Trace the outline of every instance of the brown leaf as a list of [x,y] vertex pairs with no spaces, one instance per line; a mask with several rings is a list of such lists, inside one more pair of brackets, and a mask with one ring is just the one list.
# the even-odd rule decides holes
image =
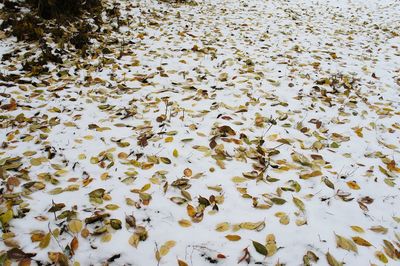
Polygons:
[[396,260],[398,255],[400,254],[398,250],[397,251],[395,247],[390,241],[386,240],[383,240],[384,244],[384,250],[387,255],[391,258],[395,260]]
[[9,104],[4,104],[6,105],[1,106],[1,109],[9,111],[12,111],[17,109],[17,105],[16,100],[12,98],[13,99],[11,99]]
[[190,168],[186,168],[184,171],[184,175],[187,177],[188,177],[192,176],[192,170]]
[[71,250],[73,254],[74,254],[76,250],[77,250],[79,246],[79,242],[77,238],[78,237],[74,237],[71,242],[70,245]]
[[20,261],[19,262],[18,266],[29,266],[31,265],[31,261],[33,261],[29,258],[25,258]]
[[236,135],[236,132],[230,127],[225,125],[220,127],[219,126],[218,130],[225,135],[227,134],[228,135]]
[[356,236],[357,237],[352,237],[352,239],[357,245],[369,247],[370,246],[372,246],[372,244],[366,240],[360,237]]
[[7,256],[9,259],[20,260],[27,258],[30,258],[36,256],[36,253],[26,253],[20,249],[18,248],[13,248],[7,251]]
[[250,262],[250,254],[248,250],[248,248],[244,248],[246,249],[243,249],[244,254],[243,255],[238,261],[238,264],[242,262],[242,261],[246,261],[248,265]]
[[377,233],[386,234],[388,231],[388,229],[384,227],[379,225],[380,226],[373,226],[370,228],[369,229],[374,232]]
[[178,262],[178,266],[188,266],[188,265],[185,261],[178,259],[177,262]]
[[196,214],[196,210],[192,205],[188,204],[187,207],[187,213],[189,217],[194,217]]

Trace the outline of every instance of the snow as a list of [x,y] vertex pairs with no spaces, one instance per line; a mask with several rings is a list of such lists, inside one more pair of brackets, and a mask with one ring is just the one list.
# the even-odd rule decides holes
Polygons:
[[[104,210],[123,223],[121,231],[108,228],[112,238],[108,243],[101,240],[102,236],[78,237],[79,247],[69,261],[87,265],[100,265],[116,254],[122,255],[109,265],[157,265],[155,253],[165,241],[174,240],[177,244],[159,261],[159,265],[177,265],[177,258],[191,265],[209,265],[208,257],[216,260],[218,265],[236,265],[247,247],[252,257],[250,264],[277,265],[301,265],[307,251],[313,251],[320,259],[314,265],[327,265],[326,252],[349,265],[382,264],[375,255],[376,250],[384,252],[384,239],[398,244],[399,223],[392,217],[399,217],[399,169],[390,171],[380,157],[365,155],[379,151],[399,166],[400,62],[400,2],[395,0],[375,1],[342,0],[336,1],[261,1],[216,0],[200,2],[197,6],[180,5],[176,6],[156,1],[120,1],[122,14],[130,23],[109,35],[107,47],[114,53],[93,58],[77,58],[37,78],[37,86],[25,85],[26,91],[18,84],[0,89],[17,100],[17,110],[1,110],[2,115],[14,117],[22,113],[46,127],[50,118],[57,117],[61,124],[50,127],[49,132],[29,130],[29,126],[0,126],[0,138],[10,146],[0,149],[0,158],[21,156],[31,180],[44,182],[46,187],[21,198],[30,205],[25,217],[11,219],[10,228],[23,251],[37,253],[33,260],[48,261],[48,251],[62,252],[59,243],[63,248],[70,243],[74,234],[65,232],[43,249],[31,241],[31,231],[63,228],[67,223],[48,212],[53,202],[66,204],[65,211],[75,207],[78,219],[83,220],[109,204],[118,204],[119,210]],[[266,151],[278,146],[279,154],[271,157],[271,164],[290,167],[287,171],[268,167],[262,181],[247,179],[242,183],[233,183],[232,178],[254,170],[257,160],[238,158],[239,150],[251,153],[260,137],[266,142],[261,147]],[[239,140],[240,133],[245,134],[252,144],[217,141],[228,155],[223,170],[212,156],[216,149],[204,152],[194,149],[195,145],[208,147],[213,134],[223,125],[231,127],[236,133],[225,138]],[[187,212],[187,204],[197,207],[199,195],[208,199],[211,195],[224,197],[217,212],[211,212],[212,206],[205,208],[203,220],[186,228],[179,225],[181,219],[191,220]],[[185,197],[171,183],[184,176],[185,168],[190,168],[194,175],[202,173],[200,178],[189,178],[191,187],[187,189],[193,199],[181,205],[171,202],[170,197]],[[128,243],[135,229],[125,227],[125,216],[132,214],[148,232],[148,239],[139,242],[137,249]],[[348,238],[359,236],[369,241],[372,247],[358,246],[358,253],[336,247],[335,234]],[[330,85],[318,85],[315,81],[341,75],[357,81],[346,97],[344,87],[338,87],[336,93]],[[251,241],[265,243],[267,234],[275,234],[278,251],[268,258],[256,252]],[[130,191],[147,185],[152,184],[148,191],[152,198],[148,206],[141,204],[139,209],[125,203],[128,197],[140,203],[139,195]],[[114,165],[107,169],[91,162],[91,158],[113,147]],[[268,209],[254,209],[252,197],[264,204],[265,195],[287,200],[283,205],[274,204]],[[67,172],[56,178],[61,182],[54,185],[39,178],[39,173],[56,173],[52,164],[58,164]],[[112,198],[101,204],[90,203],[88,193],[102,187]],[[146,156],[167,157],[171,164],[161,162],[146,170],[129,161],[148,162]],[[232,224],[266,221],[262,231],[241,229],[234,233]],[[57,151],[55,158],[36,166],[31,166],[31,158],[47,157],[47,144]],[[313,167],[302,166],[292,160],[293,151],[302,154],[312,161]],[[11,47],[21,45],[7,38],[0,42],[0,56]],[[53,195],[48,193],[58,187],[64,188],[74,184],[80,189]],[[257,116],[276,119],[277,124],[254,125]],[[290,187],[289,179],[301,185],[301,191],[281,191],[282,187]],[[153,134],[144,148],[138,144],[138,137],[144,133]],[[367,196],[374,200],[363,211],[356,201]],[[132,170],[137,172],[134,182],[128,185],[121,182]],[[300,173],[321,170],[321,175],[301,180]],[[290,224],[280,224],[276,212],[283,212],[289,216]],[[231,224],[228,231],[216,232],[216,225],[225,222]],[[368,229],[374,226],[383,226],[389,230],[384,235]],[[340,199],[338,190],[351,193],[349,203]],[[304,213],[292,202],[294,196],[305,204]],[[10,65],[2,63],[0,73],[22,73],[10,70]],[[233,242],[224,237],[229,234],[240,235],[242,240]],[[113,40],[124,41],[123,56],[118,59],[121,44],[112,44]],[[333,140],[333,133],[349,137],[348,141]],[[350,228],[355,225],[362,227],[366,233],[357,233]],[[92,124],[111,129],[103,131],[88,128]],[[83,183],[86,172],[93,180],[86,187]],[[250,198],[244,198],[237,188],[246,188]],[[129,147],[118,147],[116,140],[128,141]],[[167,114],[167,122],[158,123],[155,118]],[[355,181],[361,189],[350,189],[348,181]],[[21,138],[25,134],[34,136],[32,141],[23,142]],[[120,152],[131,154],[127,160],[117,158]],[[315,154],[322,156],[324,163],[310,159]],[[335,185],[333,190],[323,182],[326,177]],[[388,265],[398,265],[398,259],[388,258]],[[165,179],[157,177],[156,171],[166,171]],[[327,91],[333,105],[321,93],[322,88]],[[150,75],[147,84],[136,77]],[[1,96],[1,106],[10,102],[9,98]],[[100,105],[115,106],[109,110],[99,110]],[[287,139],[291,143],[280,146],[279,139]],[[221,186],[221,192],[210,190],[210,186]],[[69,76],[57,76],[62,70],[68,70]],[[36,155],[24,156],[25,151],[37,151]],[[0,199],[2,214],[6,207],[4,199]],[[279,180],[270,183],[264,179],[268,176]],[[223,72],[227,74],[227,81],[218,79]],[[40,133],[49,135],[46,140],[39,140]],[[105,171],[110,176],[105,181],[100,178]],[[38,221],[37,216],[47,216],[47,221]],[[126,110],[132,111],[132,115],[123,119]],[[318,140],[323,148],[312,148]],[[302,226],[295,223],[298,219],[306,221]],[[9,250],[2,241],[0,250]],[[362,127],[362,137],[354,131]],[[393,187],[386,183],[387,178],[392,179]],[[317,128],[313,120],[321,122],[321,127]],[[15,139],[6,140],[12,131]],[[95,225],[86,225],[91,233]],[[13,192],[24,191],[19,185]],[[50,91],[64,85],[64,90]],[[168,111],[163,97],[168,97]],[[339,147],[331,147],[333,142],[339,143]],[[379,170],[379,166],[387,170],[387,174]],[[169,185],[164,192],[165,180]],[[227,258],[217,258],[221,253]],[[178,156],[172,156],[176,148]]]

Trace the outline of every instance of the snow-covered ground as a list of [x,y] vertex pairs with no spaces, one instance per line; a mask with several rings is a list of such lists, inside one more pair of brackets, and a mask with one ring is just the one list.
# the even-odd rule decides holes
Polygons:
[[[202,1],[197,5],[172,5],[155,1],[116,1],[121,4],[122,17],[129,23],[114,31],[115,21],[110,22],[108,34],[104,33],[104,46],[96,42],[97,56],[69,60],[58,66],[50,65],[50,73],[34,77],[20,71],[24,55],[0,66],[2,76],[21,74],[19,79],[1,81],[0,141],[1,217],[4,232],[0,247],[12,257],[28,257],[20,252],[37,253],[31,260],[43,262],[50,260],[80,265],[129,265],[234,265],[238,264],[285,265],[336,265],[398,265],[400,260],[400,196],[399,191],[400,157],[400,2],[395,0],[377,1],[310,1],[214,0]],[[3,39],[0,43],[1,54],[17,47],[27,49],[28,45],[15,43],[14,39]]]

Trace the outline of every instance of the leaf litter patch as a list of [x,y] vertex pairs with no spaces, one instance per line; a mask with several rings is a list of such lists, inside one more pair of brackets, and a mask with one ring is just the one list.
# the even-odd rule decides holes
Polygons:
[[0,132],[2,141],[0,152],[0,219],[2,234],[0,261],[2,265],[40,265],[50,263],[60,265],[146,265],[153,262],[158,265],[233,264],[293,265],[396,264],[400,258],[399,211],[399,152],[400,134],[398,94],[399,90],[399,35],[395,1],[345,1],[313,3],[306,1],[282,2],[260,1],[245,2],[232,0],[207,2],[161,1],[130,2],[122,1],[103,1],[104,10],[99,15],[105,23],[95,25],[92,20],[83,37],[70,25],[64,37],[44,36],[46,42],[16,42],[8,32],[1,32],[1,56]]

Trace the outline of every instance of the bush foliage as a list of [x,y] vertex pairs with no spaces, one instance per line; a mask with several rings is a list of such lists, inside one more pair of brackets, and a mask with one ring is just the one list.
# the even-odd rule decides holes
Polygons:
[[85,11],[90,11],[97,8],[101,7],[101,0],[27,0],[32,6],[37,8],[38,15],[43,18],[46,19],[73,17],[79,16]]

